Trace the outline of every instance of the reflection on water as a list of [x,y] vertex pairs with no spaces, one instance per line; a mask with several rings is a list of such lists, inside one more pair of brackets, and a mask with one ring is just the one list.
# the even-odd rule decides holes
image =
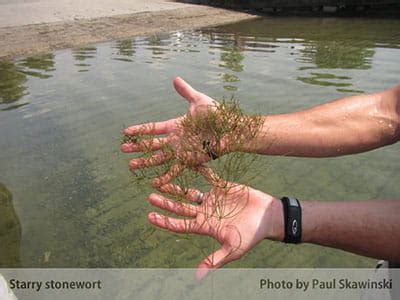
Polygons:
[[156,35],[152,35],[147,38],[146,37],[147,45],[146,49],[151,50],[153,54],[151,58],[154,59],[167,59],[167,58],[164,54],[169,51],[168,47],[170,44],[169,35],[163,34],[164,35],[158,34],[154,34]]
[[112,47],[117,50],[116,55],[113,59],[128,62],[132,62],[135,60],[133,59],[135,52],[135,40],[124,40],[120,41],[116,41],[114,46]]
[[[46,54],[44,55],[32,56],[19,61],[17,63],[4,61],[0,61],[0,111],[10,111],[27,105],[30,102],[16,103],[12,103],[19,100],[28,94],[25,84],[27,80],[27,75],[30,76],[42,79],[52,78],[51,72],[55,71],[54,64],[54,54]],[[1,104],[10,104],[14,104],[2,107]]]
[[[347,41],[312,41],[302,51],[303,55],[300,61],[306,63],[310,63],[314,66],[301,67],[301,70],[314,69],[369,69],[371,66],[371,61],[374,54],[374,50],[357,46],[356,43],[350,43]],[[299,80],[305,83],[326,86],[334,86],[338,87],[337,91],[344,92],[363,92],[350,89],[342,89],[339,87],[345,87],[352,86],[352,83],[345,80],[351,80],[351,77],[347,76],[337,76],[333,74],[324,74],[311,72],[309,77],[298,77]]]
[[234,47],[230,47],[232,48],[225,48],[223,52],[221,52],[221,62],[220,66],[224,67],[236,72],[240,72],[243,71],[244,66],[240,62],[244,59],[244,55]]
[[[324,86],[328,86],[345,87],[350,86],[353,84],[346,82],[338,82],[341,80],[350,80],[353,78],[346,76],[337,76],[333,74],[325,73],[319,73],[311,72],[309,77],[297,77],[297,79],[305,83],[313,84],[318,85]],[[335,80],[337,81],[331,81],[333,80],[331,79]]]
[[25,85],[27,79],[25,74],[19,71],[15,64],[12,62],[0,61],[0,104],[6,104],[11,103],[17,101],[22,97],[27,94],[27,89]]
[[8,111],[20,108],[21,107],[25,106],[29,104],[29,102],[25,102],[25,103],[10,105],[6,106],[8,107],[2,108],[1,107],[0,111]]
[[72,50],[72,54],[74,58],[76,61],[75,66],[79,67],[78,72],[88,72],[91,65],[88,60],[95,58],[97,50],[98,49],[94,46],[89,46],[87,47],[83,47],[75,49]]
[[232,83],[240,81],[239,77],[236,74],[243,71],[244,67],[242,63],[245,56],[241,51],[243,51],[240,37],[236,35],[230,36],[221,37],[221,39],[226,41],[224,45],[221,48],[220,58],[221,62],[219,66],[227,69],[235,73],[223,73],[222,78],[225,83],[224,88],[229,91],[237,91],[237,86],[232,85]]
[[23,73],[31,76],[40,78],[45,79],[53,76],[49,73],[55,70],[54,65],[54,54],[47,54],[45,55],[41,55],[37,56],[29,57],[20,61],[18,65]]
[[303,55],[302,60],[303,62],[315,64],[313,68],[334,69],[369,69],[374,52],[373,50],[365,48],[363,45],[357,45],[356,42],[343,41],[311,41],[302,51]]
[[[390,26],[396,21],[388,21],[381,25],[379,20],[343,20],[335,23],[335,20],[323,19],[304,19],[290,18],[283,21],[287,24],[283,26],[278,22],[268,19],[261,19],[257,21],[247,22],[222,27],[228,32],[243,33],[242,39],[254,40],[259,39],[264,40],[264,42],[293,43],[301,45],[297,60],[305,65],[300,66],[298,70],[319,69],[369,69],[375,52],[373,48],[377,47],[400,48],[398,38]],[[312,84],[326,86],[346,87],[354,85],[348,81],[340,82],[341,79],[351,80],[344,71],[341,75],[330,74],[319,76],[314,73],[297,77],[301,82]],[[337,88],[338,92],[359,92],[359,89],[347,89]],[[292,51],[289,55],[296,55],[296,46],[291,46]],[[253,43],[246,43],[249,47]],[[255,49],[246,48],[251,51]]]
[[[200,90],[219,99],[235,94],[246,110],[269,114],[300,110],[352,93],[379,91],[399,83],[400,55],[400,21],[392,20],[333,19],[278,18],[264,19],[202,30],[159,34],[64,51],[13,62],[0,62],[0,178],[13,192],[13,203],[21,222],[22,236],[18,232],[19,222],[10,206],[0,210],[13,218],[8,244],[14,246],[15,257],[6,258],[6,264],[37,267],[193,267],[216,245],[208,238],[171,234],[148,225],[147,216],[150,208],[145,198],[153,190],[146,186],[139,190],[131,181],[131,176],[127,168],[128,155],[119,153],[120,132],[124,125],[174,117],[184,112],[187,108],[171,87],[171,80],[179,74]],[[400,166],[398,155],[400,144],[360,155],[320,160],[283,157],[263,157],[262,164],[256,166],[255,174],[263,174],[252,181],[253,186],[276,196],[288,194],[297,195],[300,199],[331,200],[346,200],[398,198]],[[233,265],[239,267],[372,267],[376,261],[366,258],[312,245],[286,246],[279,243],[265,242],[256,247],[252,253]],[[10,203],[11,195],[5,191],[1,197]]]
[[0,183],[0,268],[4,268],[17,267],[20,265],[20,254],[21,232],[21,228],[19,220],[17,215],[14,209],[12,199],[12,195],[10,191],[3,185],[5,184]]

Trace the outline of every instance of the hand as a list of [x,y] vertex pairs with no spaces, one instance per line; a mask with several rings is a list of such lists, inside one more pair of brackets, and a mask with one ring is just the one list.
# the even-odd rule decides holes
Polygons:
[[202,261],[198,266],[196,277],[201,280],[209,272],[241,257],[262,240],[266,238],[277,240],[283,240],[283,209],[280,201],[262,192],[246,186],[217,179],[210,169],[203,168],[200,172],[215,186],[209,192],[205,193],[192,189],[184,191],[177,185],[169,184],[160,187],[161,192],[182,196],[191,201],[201,203],[197,205],[174,201],[158,194],[151,194],[148,199],[151,204],[186,218],[182,219],[173,218],[153,212],[148,215],[149,221],[155,225],[177,233],[194,233],[213,237],[220,243],[221,247]]
[[[186,164],[199,165],[210,160],[210,156],[204,151],[203,141],[191,136],[190,141],[182,141],[182,134],[179,129],[180,123],[183,119],[189,115],[193,117],[205,110],[215,107],[219,104],[210,97],[195,90],[181,78],[177,77],[174,81],[174,86],[177,92],[189,102],[189,109],[186,115],[165,121],[142,124],[132,126],[125,129],[124,134],[129,136],[148,135],[167,135],[164,137],[144,140],[137,143],[125,143],[121,145],[121,151],[128,153],[134,152],[155,151],[162,150],[164,144],[172,147],[173,153],[166,151],[160,151],[147,158],[140,158],[132,159],[129,163],[130,169],[136,169],[154,166],[162,164],[170,160],[175,155],[178,161],[184,161]],[[182,172],[184,167],[182,164],[178,163],[173,165],[167,173],[153,180],[153,185],[157,187],[167,183]]]

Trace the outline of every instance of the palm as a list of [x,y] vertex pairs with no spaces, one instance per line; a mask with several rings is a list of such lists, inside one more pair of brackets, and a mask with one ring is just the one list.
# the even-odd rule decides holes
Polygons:
[[227,187],[219,188],[215,187],[206,195],[205,200],[201,206],[200,213],[197,218],[199,223],[207,224],[207,229],[208,235],[212,236],[221,244],[224,254],[226,254],[226,259],[232,260],[237,259],[248,251],[264,237],[262,230],[259,230],[259,220],[262,218],[264,211],[259,208],[268,202],[260,198],[259,192],[251,188],[242,185],[230,183]]
[[[154,213],[149,213],[149,221],[158,226],[179,233],[194,233],[214,237],[222,247],[202,261],[198,267],[198,277],[202,278],[210,269],[214,269],[239,258],[247,252],[259,242],[266,237],[268,228],[265,215],[274,198],[257,190],[242,185],[231,183],[226,183],[222,185],[218,184],[209,192],[204,194],[202,203],[198,205],[176,202],[157,194],[150,195],[149,201],[154,205],[172,212],[178,215],[186,217],[185,219],[177,219]],[[175,195],[179,194],[192,201],[196,201],[200,192],[191,188],[183,193],[180,187],[172,184],[168,184],[161,187],[161,191]]]
[[[161,151],[166,144],[172,148],[174,156],[179,161],[183,161],[187,164],[201,164],[209,160],[209,156],[204,153],[202,144],[196,137],[192,137],[193,143],[182,143],[181,139],[182,135],[179,125],[182,120],[189,115],[194,117],[206,109],[216,106],[217,102],[206,95],[195,90],[182,79],[178,77],[174,81],[174,86],[177,92],[189,102],[189,108],[187,113],[183,116],[165,121],[142,124],[129,127],[124,130],[124,134],[131,136],[146,135],[165,135],[167,136],[149,139],[136,143],[131,142],[122,144],[121,151],[129,153],[136,152],[159,151],[150,157],[132,159],[129,164],[131,169],[136,169],[163,164],[172,158],[173,155],[167,151]],[[180,172],[183,168],[181,164],[176,164],[164,175],[156,179],[153,184],[159,186],[168,182]],[[185,147],[182,145],[190,145],[190,148]]]

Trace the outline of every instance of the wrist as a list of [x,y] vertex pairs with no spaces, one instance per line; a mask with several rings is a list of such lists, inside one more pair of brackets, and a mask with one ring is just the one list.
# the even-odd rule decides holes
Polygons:
[[270,129],[267,125],[270,120],[271,116],[262,116],[261,119],[261,124],[258,131],[256,133],[251,139],[247,140],[239,146],[236,150],[237,151],[241,152],[252,153],[267,154],[266,149],[267,147],[268,149],[268,144],[270,141],[271,135],[267,134]]
[[322,211],[320,210],[321,204],[325,204],[325,203],[310,201],[302,201],[302,217],[303,221],[302,228],[302,238],[303,242],[312,243],[318,243],[318,237],[321,233],[321,219],[324,222],[326,227],[327,217],[322,215],[323,211],[329,211],[328,207]]
[[265,212],[266,226],[266,234],[265,238],[270,240],[279,241],[283,241],[284,237],[284,224],[283,207],[282,203],[280,199],[272,198],[272,200],[269,204]]

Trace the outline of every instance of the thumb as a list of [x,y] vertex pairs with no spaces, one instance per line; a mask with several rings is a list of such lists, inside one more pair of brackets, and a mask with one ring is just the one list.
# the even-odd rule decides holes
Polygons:
[[190,103],[195,103],[198,98],[198,95],[200,93],[193,88],[186,82],[181,78],[180,77],[176,77],[173,83],[175,90]]
[[216,251],[203,260],[198,266],[196,273],[196,278],[197,280],[201,280],[206,277],[208,273],[209,273],[213,270],[221,267],[227,263],[233,260],[234,260],[231,256],[232,253],[227,251],[223,248],[221,248]]

